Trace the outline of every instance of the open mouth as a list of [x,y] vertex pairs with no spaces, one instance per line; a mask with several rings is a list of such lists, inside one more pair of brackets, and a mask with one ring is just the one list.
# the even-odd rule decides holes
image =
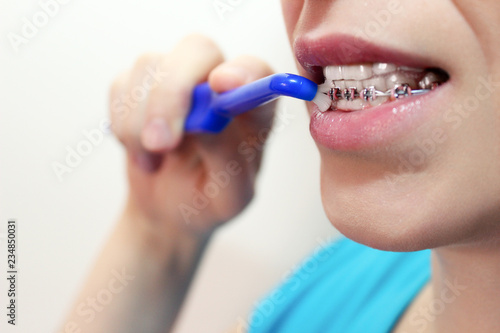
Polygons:
[[311,37],[306,34],[297,38],[294,43],[295,55],[300,65],[299,73],[319,84],[319,93],[312,104],[307,105],[311,115],[310,129],[313,139],[322,146],[337,151],[365,151],[403,142],[404,138],[416,133],[423,126],[429,128],[441,118],[441,112],[454,97],[455,87],[451,73],[446,69],[449,65],[437,55],[422,55],[417,52],[410,53],[393,48],[385,47],[378,43],[363,40],[349,35],[337,34]]
[[428,93],[449,80],[449,76],[444,70],[437,68],[420,68],[401,66],[389,63],[368,63],[364,64],[339,66],[327,66],[322,69],[324,83],[319,86],[318,90],[321,94],[314,101],[321,112],[332,111],[358,111],[388,103],[404,98]]

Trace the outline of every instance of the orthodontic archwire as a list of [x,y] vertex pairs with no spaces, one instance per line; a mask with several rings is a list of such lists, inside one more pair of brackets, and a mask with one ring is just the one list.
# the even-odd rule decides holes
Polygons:
[[432,85],[430,89],[413,89],[407,84],[397,85],[392,89],[385,91],[376,90],[374,86],[372,86],[365,88],[360,91],[355,87],[351,87],[343,89],[339,87],[333,87],[328,90],[328,92],[322,92],[326,95],[329,96],[332,101],[339,101],[341,100],[352,101],[358,98],[362,99],[365,101],[375,101],[379,97],[388,97],[392,100],[394,100],[415,95],[422,95],[429,92],[437,87],[439,84],[435,82]]

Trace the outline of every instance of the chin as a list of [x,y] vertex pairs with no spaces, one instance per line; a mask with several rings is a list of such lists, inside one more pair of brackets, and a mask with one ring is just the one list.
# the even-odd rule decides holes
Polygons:
[[[338,157],[332,165],[332,155],[322,159],[321,186],[323,206],[332,225],[347,238],[370,247],[385,251],[406,252],[445,247],[482,244],[489,239],[498,242],[500,238],[500,227],[492,228],[492,221],[499,221],[500,213],[498,209],[498,202],[483,200],[472,192],[458,197],[451,180],[440,183],[424,172],[420,174],[407,176],[396,184],[390,183],[369,163],[358,163],[358,167],[350,166],[351,173],[340,169],[344,158]],[[367,169],[375,170],[368,173]]]
[[404,216],[404,213],[395,209],[383,209],[367,205],[362,208],[355,204],[344,204],[341,206],[335,205],[335,199],[325,198],[324,204],[327,215],[333,226],[341,233],[348,238],[354,241],[379,250],[398,252],[410,252],[439,247],[443,241],[439,236],[437,229],[431,227],[432,221],[423,221],[409,215]]

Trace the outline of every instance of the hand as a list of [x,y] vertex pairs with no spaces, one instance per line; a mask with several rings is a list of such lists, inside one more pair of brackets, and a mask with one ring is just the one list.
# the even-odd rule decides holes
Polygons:
[[253,195],[255,178],[261,161],[261,152],[251,156],[238,151],[239,145],[252,137],[258,137],[259,131],[270,128],[272,122],[274,102],[238,117],[219,135],[207,134],[195,135],[183,133],[184,121],[190,106],[191,94],[195,85],[208,80],[214,92],[223,92],[272,74],[271,68],[262,61],[249,56],[244,56],[225,63],[221,52],[211,40],[199,35],[193,35],[182,40],[171,53],[163,55],[151,54],[142,56],[131,70],[117,78],[111,89],[111,103],[110,108],[113,131],[126,148],[129,184],[129,195],[125,214],[131,216],[158,238],[174,238],[180,234],[206,235],[217,226],[238,214],[250,201]]

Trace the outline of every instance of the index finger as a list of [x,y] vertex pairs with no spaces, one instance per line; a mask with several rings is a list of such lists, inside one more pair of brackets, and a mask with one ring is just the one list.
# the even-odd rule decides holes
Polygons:
[[151,152],[162,152],[176,148],[182,137],[184,122],[190,106],[192,92],[196,84],[206,81],[210,72],[224,60],[221,52],[212,40],[202,35],[191,35],[180,42],[169,55],[164,58],[157,66],[159,72],[166,73],[164,78],[151,92],[146,108],[140,141],[145,149]]

